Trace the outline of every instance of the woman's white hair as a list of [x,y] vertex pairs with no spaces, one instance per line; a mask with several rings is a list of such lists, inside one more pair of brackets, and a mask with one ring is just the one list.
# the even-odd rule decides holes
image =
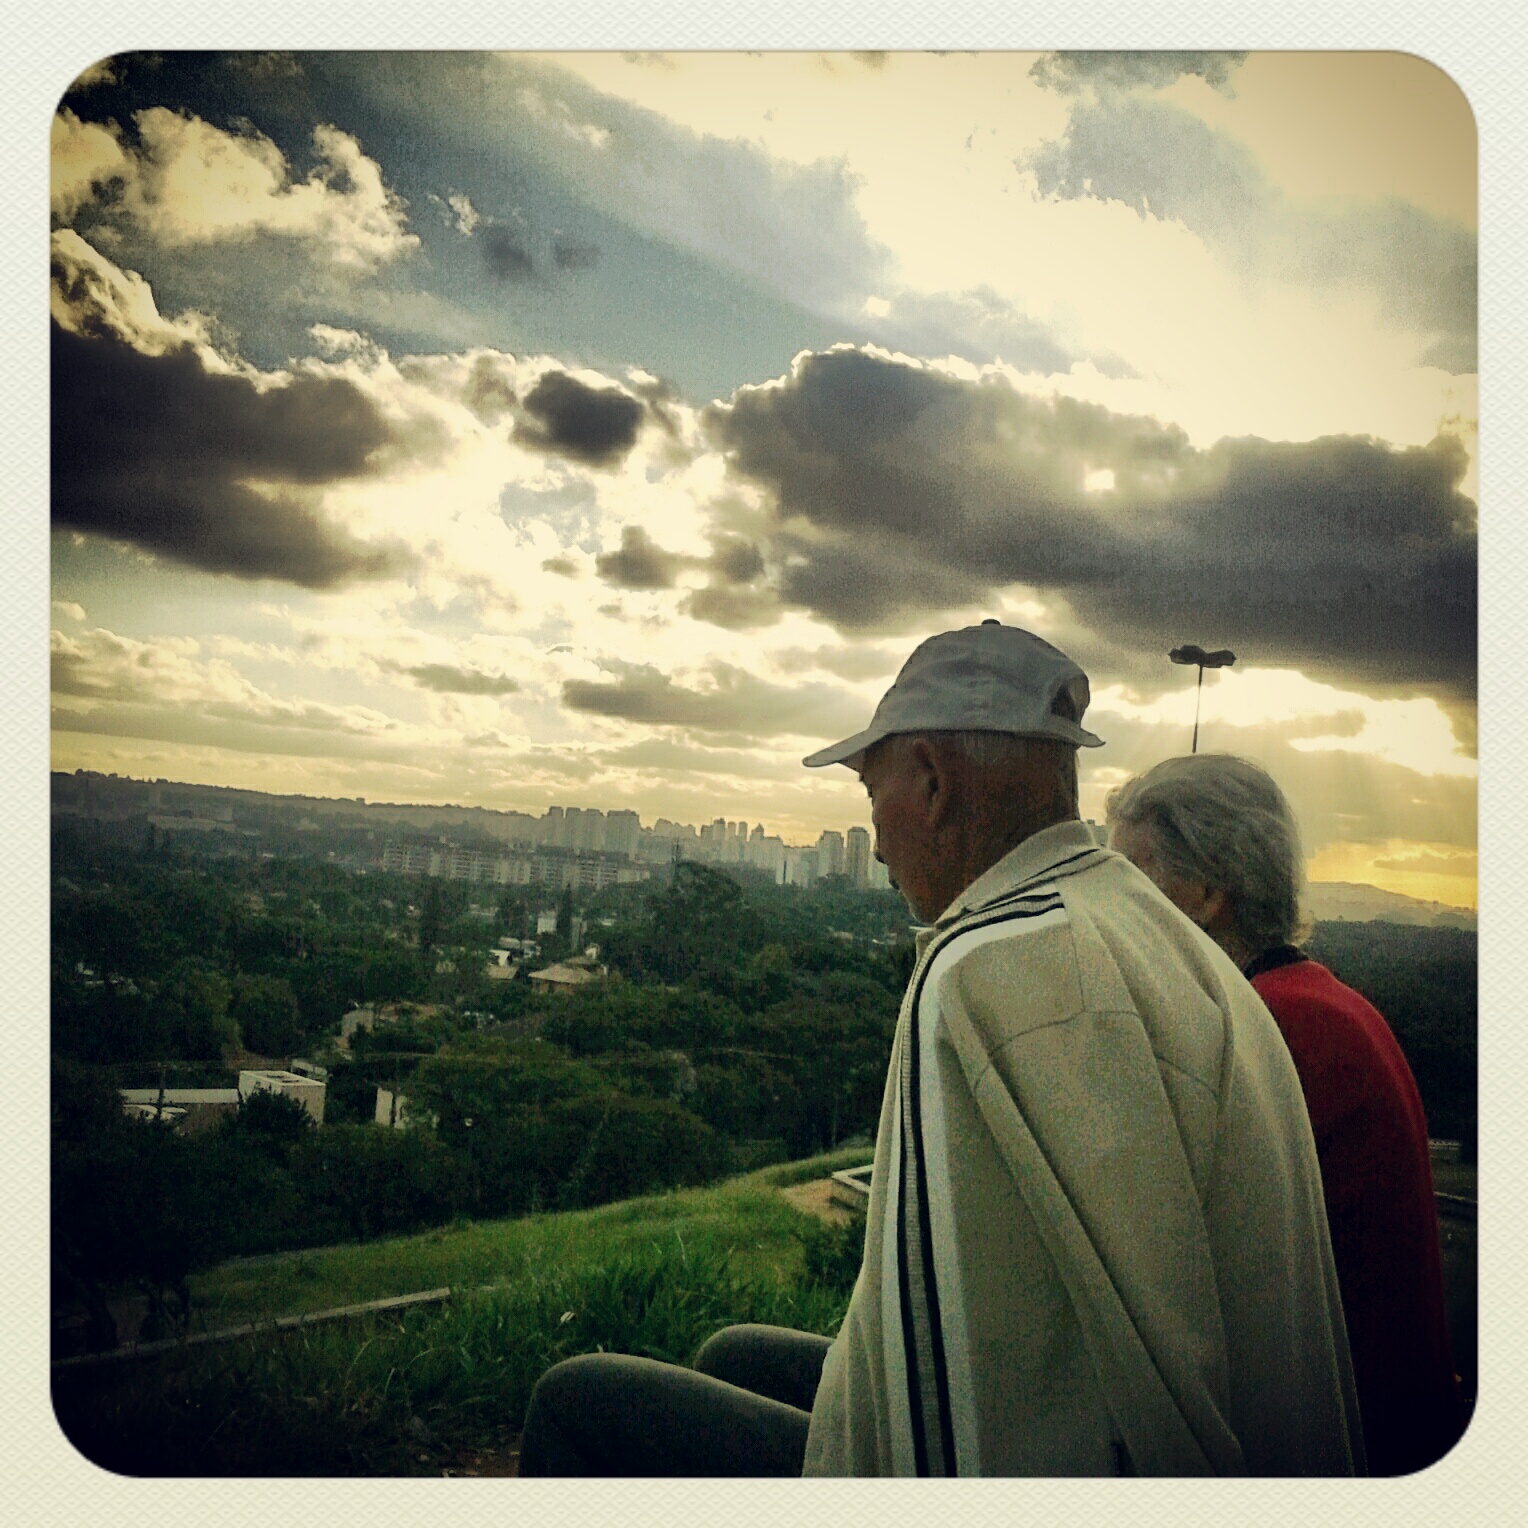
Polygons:
[[1298,828],[1285,795],[1267,772],[1249,761],[1221,753],[1170,758],[1112,791],[1105,804],[1109,829],[1122,825],[1149,832],[1160,858],[1177,874],[1225,892],[1240,936],[1258,952],[1275,945],[1300,943],[1310,929],[1304,914],[1305,872]]

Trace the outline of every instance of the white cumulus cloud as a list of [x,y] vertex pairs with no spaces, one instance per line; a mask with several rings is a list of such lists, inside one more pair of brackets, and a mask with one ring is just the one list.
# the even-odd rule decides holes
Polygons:
[[306,179],[298,180],[278,145],[255,130],[229,133],[195,116],[156,106],[135,114],[138,144],[125,144],[118,132],[81,123],[65,109],[54,124],[54,204],[63,216],[78,209],[99,186],[108,211],[129,218],[146,235],[165,247],[247,242],[263,235],[304,241],[329,264],[366,273],[416,248],[419,239],[407,230],[406,204],[384,184],[380,168],[352,135],[328,124],[317,125],[312,138],[316,164]]

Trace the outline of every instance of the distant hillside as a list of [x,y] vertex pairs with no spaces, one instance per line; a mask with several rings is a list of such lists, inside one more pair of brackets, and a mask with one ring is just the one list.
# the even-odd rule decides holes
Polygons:
[[1359,922],[1378,920],[1401,924],[1473,930],[1477,928],[1477,916],[1473,911],[1435,902],[1424,901],[1368,885],[1338,882],[1311,882],[1307,890],[1311,916],[1318,922],[1354,921]]

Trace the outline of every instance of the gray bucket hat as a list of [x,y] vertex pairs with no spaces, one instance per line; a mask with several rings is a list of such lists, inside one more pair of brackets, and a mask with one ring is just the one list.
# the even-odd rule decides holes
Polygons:
[[977,625],[939,634],[922,642],[906,661],[891,688],[881,698],[868,728],[803,759],[807,768],[842,763],[855,767],[861,754],[886,737],[899,733],[956,730],[987,731],[1058,740],[1082,747],[1102,746],[1103,740],[1052,708],[1065,691],[1079,720],[1091,699],[1085,671],[1058,649],[1028,631],[989,619]]

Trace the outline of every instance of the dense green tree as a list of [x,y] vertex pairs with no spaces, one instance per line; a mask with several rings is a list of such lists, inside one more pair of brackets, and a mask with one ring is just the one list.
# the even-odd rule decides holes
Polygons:
[[558,1102],[603,1090],[607,1085],[596,1069],[541,1041],[506,1041],[490,1037],[463,1037],[455,1046],[420,1063],[403,1088],[415,1117],[433,1119],[438,1137],[469,1165],[474,1210],[483,1213],[515,1212],[548,1205],[555,1174],[546,1166],[545,1111]]
[[326,1086],[325,1125],[371,1123],[375,1115],[377,1088],[383,1087],[395,1092],[401,1091],[403,1081],[412,1071],[415,1061],[385,1053],[379,1056],[353,1054],[339,1059],[329,1069]]
[[238,1108],[222,1127],[224,1134],[237,1144],[276,1164],[285,1165],[293,1147],[308,1139],[317,1128],[313,1117],[298,1099],[266,1089],[255,1089],[241,1098]]
[[695,981],[671,988],[619,981],[591,986],[547,1002],[541,1036],[577,1055],[588,1056],[633,1046],[675,1048],[727,1046],[736,1042],[744,1019],[736,1005]]
[[[119,1098],[106,1076],[63,1067],[54,1073],[50,1228],[55,1291],[74,1293],[90,1311],[96,1345],[109,1345],[117,1336],[162,1335],[166,1321],[183,1321],[189,1309],[187,1274],[216,1260],[223,1252],[228,1199],[213,1157],[166,1124],[126,1118]],[[150,1330],[117,1334],[105,1305],[105,1291],[122,1284],[135,1284],[150,1301]]]
[[785,1138],[805,1109],[800,1092],[791,1075],[780,1063],[759,1057],[720,1054],[696,1064],[695,1086],[688,1103],[697,1116],[734,1139]]
[[292,1171],[317,1214],[341,1224],[359,1241],[447,1221],[463,1203],[465,1185],[461,1160],[427,1130],[385,1129],[373,1125],[330,1126],[297,1145],[292,1154]]
[[612,1091],[559,1101],[545,1110],[540,1147],[541,1165],[559,1208],[577,1208],[670,1188],[708,1182],[726,1172],[731,1161],[723,1138],[697,1117],[668,1100],[634,1098]]
[[577,942],[574,936],[574,908],[573,895],[570,888],[565,888],[559,898],[555,950],[565,957],[577,953]]
[[52,987],[52,1034],[54,1055],[84,1062],[105,1065],[172,1058],[178,1054],[179,1039],[172,1040],[168,1014],[131,980],[87,978],[75,973],[55,969]]
[[294,961],[284,966],[285,976],[297,999],[303,1030],[309,1034],[339,1023],[344,1013],[361,1002],[365,986],[365,953],[359,950],[352,953],[321,952],[303,961]]
[[496,934],[508,934],[513,937],[533,940],[537,937],[536,916],[544,901],[545,891],[535,887],[507,888],[500,899],[500,913],[504,920],[503,926],[496,930]]
[[742,892],[736,881],[716,869],[688,860],[675,863],[669,883],[652,892],[644,916],[635,928],[607,941],[611,963],[632,979],[674,982],[724,973],[746,947],[747,914]]
[[417,952],[411,950],[383,948],[367,952],[358,966],[358,997],[363,1003],[372,1004],[422,1000],[428,985],[428,973]]
[[255,1053],[268,1056],[291,1055],[301,1044],[306,1032],[297,1000],[289,982],[283,978],[240,973],[234,978],[228,1012],[238,1025],[244,1046]]
[[428,953],[441,943],[447,917],[442,884],[439,880],[431,878],[426,885],[419,923],[418,942],[421,952]]
[[195,1060],[217,1060],[225,1050],[239,1045],[238,1028],[229,1011],[232,988],[223,974],[199,959],[184,958],[173,967],[159,988],[156,1001],[176,1055]]

